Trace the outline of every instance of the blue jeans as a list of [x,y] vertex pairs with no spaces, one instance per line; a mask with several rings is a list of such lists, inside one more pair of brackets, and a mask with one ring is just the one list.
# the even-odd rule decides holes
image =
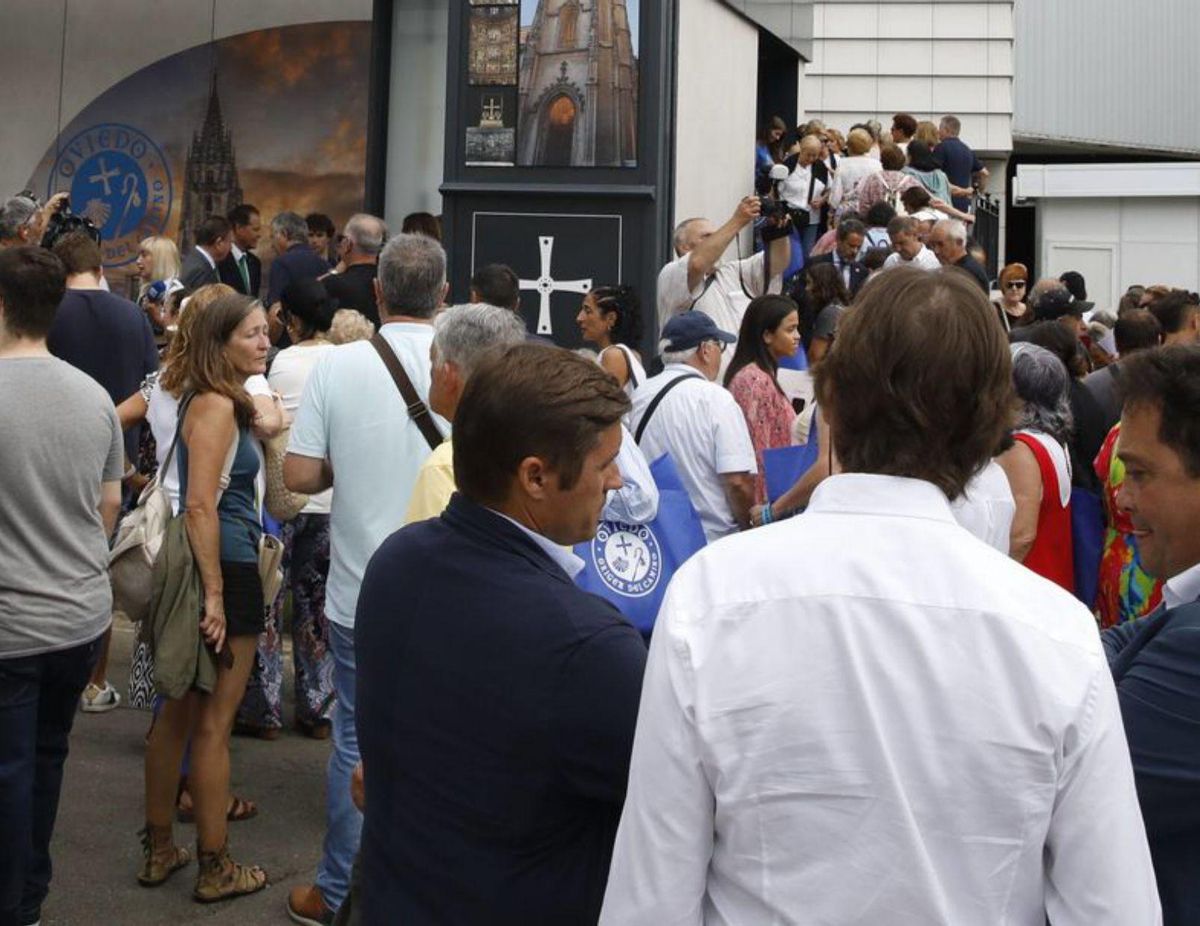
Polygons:
[[821,227],[819,224],[809,224],[799,229],[802,251],[805,263],[807,264],[809,255],[819,235]]
[[333,681],[335,697],[332,721],[332,751],[327,768],[327,828],[316,883],[326,904],[336,912],[349,891],[352,864],[359,847],[362,825],[362,815],[353,804],[350,793],[350,783],[353,770],[360,758],[357,737],[355,714],[356,669],[353,631],[331,621],[327,624],[334,661]]
[[0,926],[15,926],[36,921],[51,881],[50,843],[56,817],[70,733],[81,696],[99,654],[102,638],[56,652],[0,660]]

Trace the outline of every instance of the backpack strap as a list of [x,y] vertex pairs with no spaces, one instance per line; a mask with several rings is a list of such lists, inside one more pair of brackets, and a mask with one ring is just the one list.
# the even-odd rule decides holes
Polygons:
[[381,333],[376,333],[369,342],[379,355],[392,378],[405,403],[409,417],[417,426],[431,449],[435,449],[443,442],[444,438],[433,419],[427,405],[421,400],[403,366]]
[[641,439],[650,420],[660,404],[669,392],[683,381],[690,379],[704,379],[697,373],[685,373],[667,383],[658,393],[650,403],[637,427],[634,437],[636,443],[640,444]]

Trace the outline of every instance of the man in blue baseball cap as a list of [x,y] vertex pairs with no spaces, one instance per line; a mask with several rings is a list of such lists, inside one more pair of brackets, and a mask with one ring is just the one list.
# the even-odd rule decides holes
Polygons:
[[648,461],[670,452],[710,542],[747,526],[754,493],[755,455],[744,417],[731,394],[715,383],[726,346],[736,341],[736,336],[717,327],[711,317],[695,310],[672,317],[664,326],[659,346],[664,364],[663,372],[647,381],[634,393],[631,423],[634,435]]

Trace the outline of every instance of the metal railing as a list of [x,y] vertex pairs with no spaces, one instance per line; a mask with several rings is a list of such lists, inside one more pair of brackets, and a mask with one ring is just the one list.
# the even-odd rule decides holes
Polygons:
[[1000,200],[986,193],[976,192],[974,199],[974,209],[975,221],[971,229],[972,235],[984,250],[986,257],[986,269],[990,279],[995,279],[999,272],[1000,234]]

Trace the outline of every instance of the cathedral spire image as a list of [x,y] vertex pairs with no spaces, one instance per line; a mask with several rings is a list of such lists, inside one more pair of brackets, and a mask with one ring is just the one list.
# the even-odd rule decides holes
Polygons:
[[215,69],[211,76],[209,97],[204,121],[199,131],[194,132],[185,163],[182,190],[183,202],[180,229],[181,253],[187,253],[194,245],[194,230],[207,216],[215,214],[223,216],[242,202],[242,192],[239,182],[232,136],[225,123],[221,110]]

